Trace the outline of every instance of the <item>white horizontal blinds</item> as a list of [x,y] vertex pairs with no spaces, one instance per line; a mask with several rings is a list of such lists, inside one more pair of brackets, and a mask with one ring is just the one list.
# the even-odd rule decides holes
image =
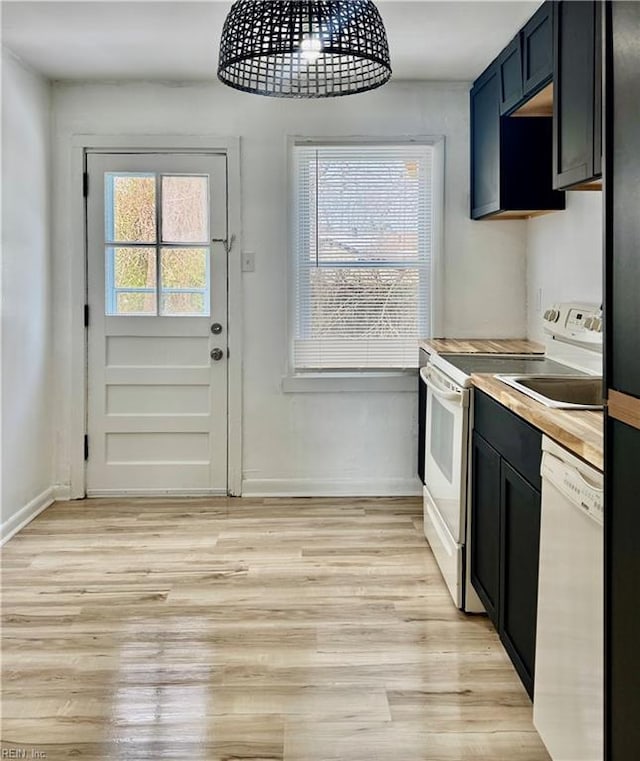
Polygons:
[[429,303],[432,247],[432,146],[398,145],[309,146],[295,146],[295,211],[296,307],[293,358],[295,369],[336,369],[408,368],[417,366],[417,337],[429,335]]

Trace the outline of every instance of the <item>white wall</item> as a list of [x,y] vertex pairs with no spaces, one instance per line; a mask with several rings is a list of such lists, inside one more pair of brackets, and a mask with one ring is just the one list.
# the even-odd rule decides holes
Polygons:
[[22,66],[7,50],[2,51],[2,495],[1,514],[3,535],[9,532],[35,511],[51,500],[52,472],[52,419],[51,359],[52,315],[50,245],[50,87],[43,78]]
[[585,301],[601,304],[603,291],[602,251],[603,241],[603,218],[602,193],[598,191],[573,191],[566,194],[567,208],[563,211],[527,220],[527,312],[529,337],[536,340],[543,340],[542,311],[558,301]]
[[56,374],[58,381],[58,477],[61,483],[69,482],[69,414],[71,409],[68,338],[72,315],[77,319],[80,307],[70,299],[69,225],[71,162],[70,139],[74,133],[121,134],[216,134],[241,137],[243,249],[257,252],[255,273],[244,275],[245,331],[244,382],[244,491],[312,491],[338,489],[341,478],[350,482],[358,492],[400,492],[415,489],[416,395],[412,393],[281,393],[281,379],[286,367],[286,278],[287,266],[285,140],[287,134],[318,136],[441,134],[446,136],[445,256],[444,333],[451,336],[515,337],[525,335],[525,222],[475,223],[468,220],[469,151],[468,87],[462,84],[393,83],[373,93],[325,101],[286,101],[243,94],[214,83],[184,86],[137,83],[129,84],[61,84],[54,86],[56,189],[55,210]]

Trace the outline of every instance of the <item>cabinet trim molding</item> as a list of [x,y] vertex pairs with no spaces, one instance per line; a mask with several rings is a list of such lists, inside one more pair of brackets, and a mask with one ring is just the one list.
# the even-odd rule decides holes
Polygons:
[[612,390],[608,390],[608,403],[607,407],[609,416],[619,421],[627,424],[637,429],[640,429],[640,399],[618,391]]

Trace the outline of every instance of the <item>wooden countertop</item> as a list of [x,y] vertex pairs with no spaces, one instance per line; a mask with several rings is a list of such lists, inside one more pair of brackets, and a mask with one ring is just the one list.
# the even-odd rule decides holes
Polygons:
[[603,440],[603,412],[588,410],[567,410],[550,408],[506,385],[492,375],[482,374],[472,374],[473,385],[506,407],[567,449],[600,470],[604,469]]
[[480,353],[484,354],[497,353],[530,354],[543,354],[545,350],[543,345],[526,339],[460,339],[435,338],[420,340],[419,347],[430,353],[467,353],[471,354]]

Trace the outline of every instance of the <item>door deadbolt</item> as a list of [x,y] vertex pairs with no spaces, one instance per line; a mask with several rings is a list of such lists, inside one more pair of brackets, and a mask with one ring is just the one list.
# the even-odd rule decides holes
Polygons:
[[222,349],[220,348],[215,348],[211,350],[210,354],[211,358],[215,361],[219,361],[224,357],[224,353]]
[[221,333],[223,328],[221,324],[216,322],[211,325],[211,333],[215,335],[217,335]]

